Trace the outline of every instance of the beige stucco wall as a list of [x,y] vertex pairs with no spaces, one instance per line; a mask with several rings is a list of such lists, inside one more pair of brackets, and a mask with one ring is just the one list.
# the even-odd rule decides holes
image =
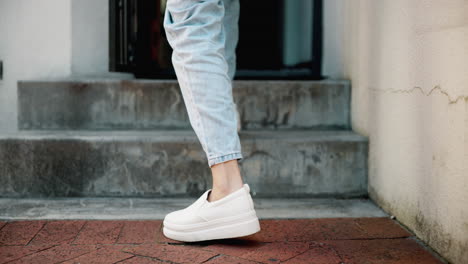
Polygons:
[[73,76],[108,76],[109,70],[109,0],[71,0],[71,7],[72,53],[72,63],[71,68]]
[[342,12],[341,23],[344,29],[340,35],[334,38],[342,41],[342,68],[328,65],[328,71],[335,75],[350,78],[353,86],[352,107],[353,130],[370,137],[369,178],[369,195],[387,211],[393,214],[433,248],[453,263],[468,263],[468,0],[349,0],[328,2],[328,7],[335,5],[340,7],[328,13]]
[[70,0],[0,0],[0,58],[3,62],[4,74],[3,78],[0,82],[0,132],[13,132],[17,130],[17,81],[36,78],[50,78],[66,76],[70,74],[71,67],[70,8]]
[[17,82],[20,80],[75,77],[79,76],[94,77],[119,77],[132,78],[127,74],[110,74],[108,70],[109,58],[109,22],[108,0],[0,0],[0,58],[3,62],[4,73],[3,80],[0,80],[0,133],[11,133],[17,131]]

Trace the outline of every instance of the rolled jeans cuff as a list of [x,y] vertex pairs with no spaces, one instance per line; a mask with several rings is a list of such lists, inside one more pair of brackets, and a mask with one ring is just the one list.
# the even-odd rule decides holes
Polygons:
[[239,160],[243,158],[241,152],[237,152],[233,153],[208,159],[208,163],[210,167],[217,164],[231,160]]

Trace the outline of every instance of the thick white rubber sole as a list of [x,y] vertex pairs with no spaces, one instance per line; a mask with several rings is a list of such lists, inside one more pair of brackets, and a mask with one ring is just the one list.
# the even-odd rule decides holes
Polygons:
[[229,222],[225,224],[220,225],[218,224],[213,227],[206,226],[205,228],[197,230],[191,231],[177,231],[170,228],[164,225],[163,231],[164,235],[169,238],[175,240],[185,242],[194,242],[210,240],[223,239],[234,238],[246,236],[251,235],[260,231],[260,226],[258,218],[255,215],[254,217],[237,222]]

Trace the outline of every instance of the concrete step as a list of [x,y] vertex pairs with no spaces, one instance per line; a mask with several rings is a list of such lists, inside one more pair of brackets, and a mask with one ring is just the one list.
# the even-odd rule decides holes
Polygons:
[[[211,185],[209,168],[203,151],[193,131],[117,131],[111,132],[71,131],[26,131],[10,135],[0,135],[0,197],[75,197],[104,196],[147,197],[168,197],[197,196]],[[243,149],[244,159],[241,163],[242,171],[245,181],[250,184],[253,193],[260,197],[359,197],[367,195],[367,159],[368,143],[366,138],[349,131],[247,131],[240,133]]]
[[[184,103],[177,82],[172,80],[59,80],[55,81],[21,81],[18,86],[18,125],[21,130],[125,130],[168,129],[189,129],[190,127]],[[238,108],[243,129],[349,129],[350,85],[348,81],[334,80],[325,80],[321,81],[235,81],[233,91],[234,97]]]
[[[184,208],[194,202],[194,198],[117,198],[68,198],[36,199],[0,198],[0,220],[36,220],[40,219],[57,220],[72,219],[117,220],[139,220],[162,219],[167,213]],[[270,198],[254,198],[255,207],[258,217],[263,219],[320,218],[365,217],[384,217],[389,216],[368,199],[341,199],[327,198],[323,199],[313,198],[286,199]]]

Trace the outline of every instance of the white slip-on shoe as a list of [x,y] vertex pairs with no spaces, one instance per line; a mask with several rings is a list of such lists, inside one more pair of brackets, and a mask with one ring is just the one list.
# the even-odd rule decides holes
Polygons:
[[169,213],[165,218],[163,224],[163,232],[165,236],[171,239],[186,242],[192,242],[209,240],[241,237],[253,234],[260,231],[260,225],[254,207],[253,201],[250,195],[250,189],[247,183],[242,188],[217,201],[211,202],[207,200],[210,190],[206,191],[203,195],[187,208]]

